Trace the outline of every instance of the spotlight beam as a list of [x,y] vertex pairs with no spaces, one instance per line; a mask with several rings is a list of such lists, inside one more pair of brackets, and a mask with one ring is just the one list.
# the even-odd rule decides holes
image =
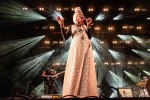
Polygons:
[[137,84],[140,80],[138,77],[126,71],[123,72],[135,83],[133,84]]
[[24,23],[35,21],[42,20],[44,20],[47,19],[38,13],[30,9],[24,11],[23,9],[22,11],[22,7],[26,6],[18,2],[16,2],[12,0],[11,1],[9,0],[9,4],[7,1],[3,2],[3,5],[0,5],[1,20],[0,23],[9,23],[14,24],[18,23],[22,23],[26,22]]

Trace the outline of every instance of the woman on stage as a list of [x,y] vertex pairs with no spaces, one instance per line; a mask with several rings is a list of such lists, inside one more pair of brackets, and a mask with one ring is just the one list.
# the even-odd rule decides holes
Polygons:
[[91,29],[92,19],[90,18],[85,18],[82,12],[80,7],[76,7],[74,11],[76,11],[75,12],[73,16],[73,20],[74,24],[70,26],[67,32],[64,31],[64,22],[62,19],[58,18],[57,17],[57,21],[60,25],[62,32],[65,37],[68,35],[72,35],[72,40],[70,46],[67,62],[66,67],[63,85],[62,96],[72,95],[77,96],[81,98],[83,97],[94,96],[98,97],[97,84],[96,76],[95,65],[93,55],[92,47],[90,42],[91,36]]

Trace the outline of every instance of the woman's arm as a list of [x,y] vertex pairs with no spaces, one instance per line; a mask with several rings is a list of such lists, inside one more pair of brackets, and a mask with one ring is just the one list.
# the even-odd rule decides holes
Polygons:
[[63,39],[65,40],[69,38],[69,36],[71,33],[71,26],[69,26],[69,28],[65,33],[64,24],[64,20],[59,17],[56,18],[58,19],[56,19],[60,26],[62,35],[63,35]]
[[91,18],[87,18],[86,22],[87,24],[87,31],[88,29],[87,34],[89,39],[91,39],[92,35],[91,27],[92,21],[92,19]]

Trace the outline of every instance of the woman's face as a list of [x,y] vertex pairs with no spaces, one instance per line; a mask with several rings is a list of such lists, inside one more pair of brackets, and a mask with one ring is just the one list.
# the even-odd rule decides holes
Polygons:
[[83,14],[78,14],[76,19],[78,24],[79,24],[83,23],[84,19],[84,18]]

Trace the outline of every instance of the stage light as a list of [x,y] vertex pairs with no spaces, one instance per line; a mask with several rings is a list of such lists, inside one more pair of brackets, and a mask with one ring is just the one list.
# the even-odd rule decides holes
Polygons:
[[104,44],[104,41],[100,41],[100,44]]
[[89,8],[88,10],[89,12],[93,12],[95,10],[93,8]]
[[123,72],[135,83],[133,84],[137,84],[139,81],[140,80],[139,77],[136,76],[126,71]]
[[43,94],[44,88],[44,82],[41,83],[36,87],[33,89],[31,93],[35,95],[39,95]]
[[[64,43],[63,41],[63,44],[61,46],[62,50],[61,48],[61,54],[52,59],[52,62],[58,62],[62,64],[66,64],[68,56],[68,52],[72,38],[71,35],[67,40],[66,39]],[[57,41],[56,43],[58,44],[60,42]]]
[[49,40],[45,40],[44,43],[46,44],[50,44],[50,41]]
[[147,12],[149,10],[145,8],[142,8],[141,11],[143,12]]
[[65,30],[68,30],[70,28],[68,27],[64,27]]
[[142,26],[137,26],[136,28],[137,30],[141,30],[142,28]]
[[134,29],[134,26],[129,26],[129,29]]
[[108,72],[112,75],[112,77],[114,82],[117,82],[117,87],[122,87],[127,85],[126,81],[125,83],[122,77],[121,79],[121,74],[120,76],[111,71]]
[[59,44],[63,44],[63,41],[59,41]]
[[56,10],[52,11],[53,13],[52,14],[53,20],[56,20],[58,16],[62,19],[64,20],[64,18],[60,12]]
[[134,10],[135,12],[139,12],[140,10],[140,8],[135,8]]
[[109,62],[104,62],[104,65],[109,65]]
[[117,44],[119,42],[117,41],[112,41],[113,44]]
[[[21,3],[17,1],[12,0],[10,1],[9,2],[9,3],[4,1],[3,3],[4,4],[0,6],[1,10],[0,9],[1,14],[1,18],[2,22],[1,20],[2,23],[6,23],[10,25],[10,24],[14,25],[15,24],[25,23],[41,20],[45,20],[46,18],[41,15],[33,10],[32,9],[28,9],[26,6]],[[22,11],[23,10],[25,11]]]
[[112,50],[109,49],[108,51],[109,51],[115,61],[116,62],[112,64],[115,65],[119,65],[120,67],[124,67],[126,63],[124,62],[128,60],[126,57],[126,55],[122,53]]
[[143,61],[140,62],[141,66],[142,65],[146,63]]
[[73,12],[75,8],[71,8],[71,9]]
[[47,62],[49,58],[53,53],[53,51],[51,51],[41,54],[28,58],[26,58],[22,60],[17,62],[18,66],[15,68],[17,68],[17,72],[16,72],[12,75],[13,79],[12,77],[12,82],[16,82],[16,80],[19,80],[17,79],[22,78],[24,80],[30,79],[31,81],[38,73],[39,75],[39,71],[41,71],[42,66]]
[[[116,51],[112,50],[109,49],[108,51],[109,51],[113,58],[118,62],[121,62],[123,60],[127,59],[125,58],[125,55],[119,52],[116,52]],[[119,63],[118,63],[119,64]],[[121,63],[120,64],[121,64]]]
[[108,28],[109,31],[113,31],[114,29],[115,28],[111,26],[109,27]]
[[42,7],[37,8],[41,11],[42,11],[46,10]]
[[109,10],[109,8],[103,8],[104,13],[105,12],[108,12]]
[[132,51],[139,55],[141,57],[146,61],[149,62],[150,61],[150,57],[149,52],[145,51],[142,51],[133,49]]
[[106,15],[102,13],[98,14],[98,16],[96,18],[96,20],[103,21],[106,17]]
[[123,11],[125,9],[121,7],[120,9],[119,7],[119,11]]
[[93,50],[94,59],[95,63],[101,63],[101,57],[96,50]]
[[114,20],[122,20],[123,18],[123,14],[121,14],[117,15],[117,16],[112,19]]
[[116,62],[116,65],[120,65],[121,63],[120,62]]
[[24,10],[28,10],[28,8],[26,7],[21,8]]
[[132,36],[137,42],[145,48],[147,48],[145,49],[149,48],[149,46],[148,41],[147,41],[144,39],[136,36]]
[[139,43],[143,43],[143,41],[139,40],[140,41],[136,41]]
[[100,27],[96,26],[94,29],[97,31],[101,30],[100,29]]
[[128,61],[127,64],[130,65],[133,63],[130,61]]
[[116,35],[121,39],[127,44],[129,44],[133,42],[134,41],[136,41],[129,35]]
[[[100,40],[94,37],[91,38],[91,44],[94,51],[95,49],[95,51],[100,57],[99,52],[103,52],[107,51],[103,49],[105,48],[101,46],[106,46],[104,45],[100,45]],[[101,59],[102,58],[98,59],[100,62]],[[104,54],[105,53],[103,53],[103,54]]]
[[126,44],[130,44],[132,42],[128,41],[125,41]]
[[150,72],[143,70],[143,72],[147,74],[149,76],[150,76]]
[[128,29],[128,26],[124,25],[126,26],[121,27],[124,29]]
[[55,9],[58,11],[62,11],[62,9],[58,7],[58,8]]
[[49,28],[52,30],[56,29],[55,28],[55,26],[50,26]]
[[150,17],[147,17],[147,20],[150,20]]
[[[1,50],[0,48],[0,56],[8,53],[12,54],[9,52],[15,53],[15,52],[19,54],[19,55],[16,54],[16,56],[18,56],[22,57],[20,56],[25,53],[35,45],[37,44],[35,43],[38,43],[42,38],[43,40],[44,36],[40,36],[36,37],[28,38],[23,39],[15,40],[7,42],[3,42],[3,45],[0,46]],[[19,51],[23,49],[24,49],[23,51]],[[3,58],[5,58],[4,56]],[[9,60],[8,58],[7,60]]]

